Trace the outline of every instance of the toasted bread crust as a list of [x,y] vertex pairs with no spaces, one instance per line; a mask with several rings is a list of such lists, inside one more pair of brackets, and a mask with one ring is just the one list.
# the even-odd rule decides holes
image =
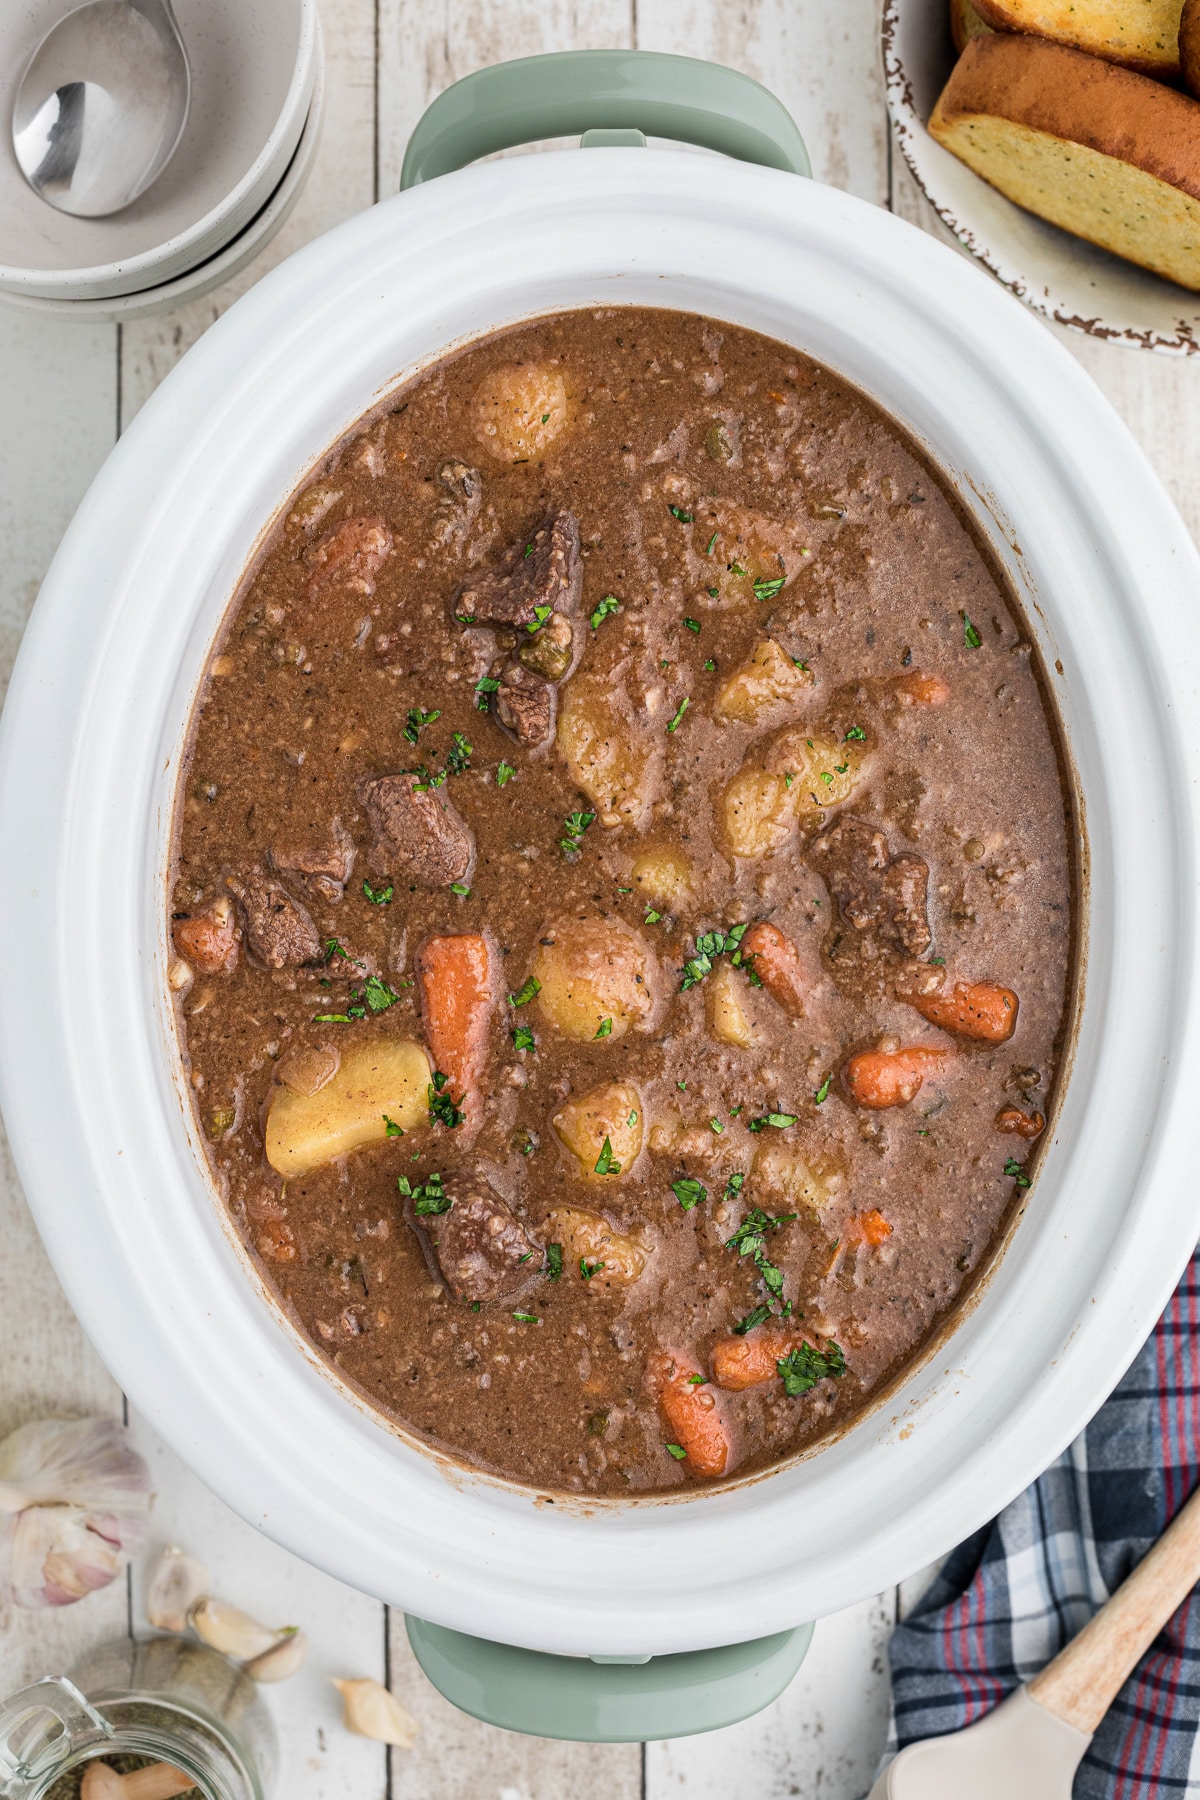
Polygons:
[[971,38],[977,35],[990,33],[993,27],[985,21],[972,0],[950,0],[950,23],[952,39],[956,50],[961,53]]
[[1184,0],[1179,29],[1179,50],[1182,75],[1187,87],[1193,94],[1200,95],[1200,0]]
[[984,115],[1003,119],[1128,164],[1200,201],[1200,102],[1138,74],[1071,48],[1026,36],[996,34],[973,38],[958,61],[930,119],[930,130],[936,137],[967,116]]
[[1159,78],[1179,75],[1180,64],[1178,40],[1181,0],[1142,0],[1135,9],[1125,0],[971,0],[981,18],[998,31],[1024,33],[1083,50],[1092,55]]

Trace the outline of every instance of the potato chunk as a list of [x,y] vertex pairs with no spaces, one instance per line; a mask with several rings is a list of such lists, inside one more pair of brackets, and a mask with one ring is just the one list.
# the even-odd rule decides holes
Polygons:
[[567,396],[562,374],[552,367],[533,364],[496,368],[480,382],[471,402],[472,425],[477,438],[498,460],[509,463],[541,457],[561,431],[567,420]]
[[622,825],[639,826],[652,800],[661,778],[664,756],[662,744],[646,737],[633,721],[631,710],[622,710],[608,682],[576,676],[568,685],[560,704],[556,743],[578,788],[588,797],[602,826],[609,829]]
[[635,860],[630,878],[635,889],[648,900],[665,909],[679,909],[691,896],[694,879],[694,868],[689,858],[672,845],[648,846]]
[[279,1084],[271,1094],[265,1132],[266,1155],[271,1166],[285,1177],[300,1176],[363,1145],[387,1139],[389,1120],[406,1132],[428,1123],[427,1091],[431,1070],[425,1050],[415,1042],[399,1039],[381,1039],[345,1053],[334,1076],[310,1094]]
[[813,685],[812,672],[798,664],[772,639],[764,637],[756,645],[749,659],[730,675],[718,691],[715,708],[718,718],[743,723],[762,722],[771,712],[794,711],[802,703]]
[[721,960],[706,984],[709,1023],[713,1036],[722,1043],[740,1048],[751,1048],[760,1041],[760,1035],[747,1007],[747,983],[745,975],[736,970],[726,961]]
[[542,934],[553,941],[539,946],[531,972],[541,986],[535,1002],[543,1018],[568,1038],[580,1041],[600,1040],[612,1044],[632,1027],[645,1028],[655,1007],[661,971],[643,933],[614,919],[563,920]]
[[[611,1180],[614,1174],[628,1174],[642,1146],[644,1123],[644,1107],[638,1090],[627,1083],[612,1083],[596,1088],[576,1099],[569,1100],[553,1119],[553,1126],[566,1147],[579,1162],[581,1175],[597,1181]],[[608,1173],[602,1174],[596,1170],[607,1142],[609,1146]]]
[[794,577],[806,553],[804,528],[791,521],[764,514],[729,500],[715,499],[699,503],[695,516],[695,543],[704,549],[705,585],[718,587],[720,602],[772,600]]
[[754,1155],[751,1167],[751,1181],[758,1205],[785,1205],[793,1209],[804,1208],[818,1213],[836,1197],[844,1183],[844,1172],[832,1159],[821,1156],[813,1156],[787,1145],[774,1143],[761,1146]]
[[593,1290],[637,1281],[643,1273],[651,1253],[650,1247],[633,1235],[622,1233],[601,1214],[579,1208],[561,1207],[550,1211],[539,1230],[544,1242],[561,1244],[565,1274],[582,1277]]
[[867,758],[861,742],[838,742],[833,736],[801,726],[788,729],[764,749],[757,745],[724,793],[724,828],[730,849],[738,856],[759,858],[775,854],[790,842],[798,825],[817,830],[828,812],[853,797],[864,777]]

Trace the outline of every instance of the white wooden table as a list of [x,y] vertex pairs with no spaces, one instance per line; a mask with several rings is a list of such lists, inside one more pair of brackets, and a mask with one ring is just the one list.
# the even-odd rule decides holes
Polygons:
[[[488,62],[555,49],[631,45],[721,60],[766,82],[793,112],[811,149],[815,175],[941,232],[890,146],[880,69],[878,0],[429,0],[321,0],[329,64],[329,102],[322,147],[307,191],[276,244],[228,287],[171,315],[122,327],[58,323],[0,306],[0,681],[5,680],[39,582],[73,510],[119,432],[188,347],[256,277],[308,239],[397,188],[404,143],[423,107],[448,83]],[[307,1671],[271,1696],[285,1742],[282,1800],[663,1800],[678,1793],[692,1800],[853,1800],[868,1787],[886,1724],[885,1640],[906,1595],[892,1591],[822,1622],[809,1660],[786,1695],[758,1719],[707,1737],[641,1746],[586,1747],[525,1739],[474,1723],[441,1700],[412,1661],[399,1615],[305,1566],[231,1515],[134,1414],[128,1422],[155,1472],[154,1545],[176,1540],[209,1564],[220,1592],[271,1622],[301,1622],[315,1645]],[[43,1253],[2,1145],[0,1149],[0,1436],[26,1419],[53,1412],[121,1411],[124,1402],[69,1311]],[[1178,361],[1062,335],[1105,390],[1155,461],[1194,533],[1200,528],[1200,358]],[[0,1691],[67,1665],[84,1646],[144,1624],[142,1566],[130,1579],[57,1614],[0,1611]],[[416,1750],[391,1754],[342,1732],[329,1675],[371,1675],[389,1682],[424,1726]]]

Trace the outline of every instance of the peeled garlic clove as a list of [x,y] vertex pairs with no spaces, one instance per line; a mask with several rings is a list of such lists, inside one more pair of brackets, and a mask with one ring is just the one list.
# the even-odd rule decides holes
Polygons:
[[289,1679],[300,1669],[307,1657],[309,1646],[305,1633],[297,1628],[291,1627],[285,1630],[278,1640],[270,1649],[246,1661],[244,1665],[245,1672],[259,1683],[274,1683]]
[[332,1680],[343,1697],[345,1727],[354,1734],[407,1749],[413,1748],[420,1726],[385,1686],[370,1678],[348,1680]]
[[189,1613],[207,1594],[211,1584],[206,1570],[193,1558],[174,1546],[167,1546],[151,1574],[146,1597],[147,1620],[154,1629],[175,1633],[183,1633],[187,1630]]
[[142,1457],[129,1446],[124,1429],[107,1419],[49,1419],[24,1425],[0,1443],[0,1516],[11,1514],[0,1530],[0,1595],[25,1608],[67,1605],[114,1580],[145,1541],[151,1496],[149,1471]]
[[280,1632],[266,1627],[245,1612],[223,1601],[209,1597],[201,1600],[190,1609],[187,1621],[202,1641],[222,1654],[238,1661],[251,1660],[274,1648],[280,1637]]

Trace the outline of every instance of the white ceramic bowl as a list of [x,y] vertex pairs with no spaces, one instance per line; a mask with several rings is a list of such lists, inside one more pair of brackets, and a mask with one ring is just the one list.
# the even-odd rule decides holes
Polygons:
[[160,314],[207,295],[246,267],[273,240],[291,214],[304,189],[319,147],[324,114],[325,92],[323,53],[318,31],[316,71],[309,112],[298,145],[280,183],[263,208],[240,233],[212,257],[167,282],[128,294],[92,299],[58,299],[0,288],[0,308],[6,306],[65,319],[111,322],[123,322]]
[[49,298],[90,299],[121,295],[160,285],[216,255],[262,211],[292,162],[309,114],[318,61],[318,26],[315,0],[175,0],[175,11],[192,66],[192,99],[183,136],[165,171],[133,205],[107,218],[77,219],[49,207],[29,188],[18,167],[7,127],[18,82],[32,50],[64,11],[63,0],[12,0],[0,8],[0,209],[0,289]]
[[[35,607],[0,728],[0,941],[8,945],[0,1026],[0,1088],[26,1193],[72,1305],[137,1407],[227,1503],[299,1554],[359,1588],[466,1632],[557,1652],[667,1652],[752,1638],[873,1594],[977,1527],[1062,1449],[1106,1396],[1146,1336],[1200,1233],[1193,1118],[1200,1081],[1196,896],[1200,561],[1160,484],[1123,425],[1067,352],[971,264],[876,207],[799,178],[672,150],[562,151],[478,166],[402,194],[345,223],[268,275],[191,349],[120,440],[69,530]],[[934,452],[1023,592],[1070,742],[1087,817],[1091,880],[1081,902],[1089,969],[1071,1080],[1020,1226],[992,1281],[948,1344],[837,1444],[757,1479],[675,1501],[554,1502],[443,1462],[354,1404],[264,1296],[215,1199],[186,1095],[167,995],[165,890],[172,798],[190,708],[218,622],[268,520],[334,438],[399,380],[472,335],[557,307],[630,303],[689,308],[766,332],[809,352],[873,394]]]
[[1116,343],[1179,354],[1200,352],[1200,295],[1134,266],[1022,210],[983,180],[929,136],[925,125],[956,60],[949,27],[949,0],[888,0],[884,10],[883,43],[888,107],[903,156],[933,209],[966,248],[1021,300],[1058,323]]

